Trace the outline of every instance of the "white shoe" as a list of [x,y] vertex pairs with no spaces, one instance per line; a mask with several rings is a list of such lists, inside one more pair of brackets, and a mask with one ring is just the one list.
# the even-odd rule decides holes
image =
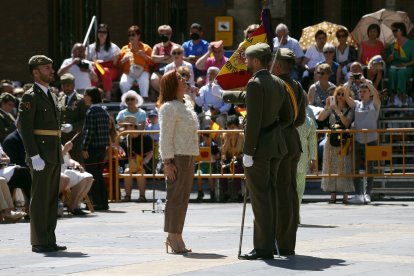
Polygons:
[[356,204],[361,205],[365,203],[364,198],[364,196],[362,195],[355,195],[355,196],[348,200],[347,203],[348,204]]
[[364,196],[364,200],[365,204],[367,204],[371,203],[371,199],[370,195],[366,194]]

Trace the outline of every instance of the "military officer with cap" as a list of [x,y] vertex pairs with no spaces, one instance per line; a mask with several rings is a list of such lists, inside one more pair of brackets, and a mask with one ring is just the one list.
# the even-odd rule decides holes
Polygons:
[[283,83],[278,77],[271,75],[267,68],[271,57],[271,51],[269,45],[262,43],[258,43],[247,48],[245,52],[246,56],[247,67],[253,74],[247,85],[246,91],[230,92],[225,92],[223,98],[225,102],[238,103],[246,103],[247,117],[245,128],[245,141],[243,149],[243,163],[254,216],[254,250],[240,257],[248,260],[261,259],[273,259],[273,251],[275,246],[276,204],[276,178],[281,158],[287,153],[285,141],[282,134],[282,127],[279,120],[282,106],[286,104],[287,96],[285,92]]
[[20,131],[24,145],[27,157],[27,161],[30,167],[33,178],[30,205],[30,227],[32,251],[38,253],[66,250],[66,246],[60,246],[56,244],[55,230],[57,222],[58,192],[60,179],[61,164],[63,161],[61,151],[59,112],[56,96],[49,89],[49,85],[54,79],[54,70],[52,66],[53,61],[49,58],[43,55],[35,55],[30,58],[28,64],[29,70],[34,79],[34,84],[23,96],[19,108],[19,115]]
[[[293,114],[292,118],[286,118],[290,123],[284,127],[283,132],[288,152],[281,161],[278,172],[277,179],[277,188],[276,211],[277,215],[276,222],[276,238],[278,243],[280,255],[295,255],[296,234],[299,221],[299,202],[296,187],[296,178],[297,166],[302,152],[299,134],[296,128],[304,123],[306,116],[304,94],[305,92],[299,82],[291,79],[290,72],[295,63],[295,55],[292,50],[285,48],[279,48],[275,53],[274,59],[272,63],[272,73],[279,77],[283,80]],[[290,105],[285,105],[285,109]],[[286,114],[283,110],[281,114]]]
[[[85,119],[87,108],[85,104],[83,99],[83,95],[76,92],[75,87],[75,77],[69,73],[65,73],[60,77],[61,89],[65,94],[59,98],[59,104],[61,112],[61,117],[60,117],[62,125],[61,127],[62,135],[61,139],[63,145],[70,140],[78,133],[82,131]],[[83,160],[81,152],[81,135],[79,134],[74,138],[73,143],[73,147],[70,152],[71,158],[82,164]]]
[[14,131],[16,128],[15,123],[15,119],[12,113],[16,103],[16,99],[12,94],[5,92],[0,95],[0,143],[4,143],[3,142],[7,135]]

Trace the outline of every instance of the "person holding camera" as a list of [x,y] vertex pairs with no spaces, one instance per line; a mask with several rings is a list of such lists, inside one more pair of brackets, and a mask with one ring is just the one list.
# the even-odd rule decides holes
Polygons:
[[348,80],[344,85],[344,87],[349,87],[353,93],[354,99],[356,100],[360,100],[360,87],[364,80],[372,84],[372,82],[368,79],[364,78],[362,65],[358,62],[353,62],[350,67],[350,73],[348,79]]
[[64,60],[58,72],[59,77],[66,73],[71,73],[75,78],[75,88],[78,93],[84,94],[85,89],[91,87],[93,82],[98,82],[98,77],[94,70],[92,63],[86,59],[86,50],[84,45],[80,43],[75,43],[72,48],[72,57]]
[[[328,134],[326,143],[324,144],[323,153],[322,174],[340,174],[349,174],[352,170],[352,158],[349,152],[351,142],[351,138],[344,132],[336,132]],[[328,97],[323,111],[319,115],[318,120],[322,121],[329,117],[329,124],[332,131],[344,130],[349,128],[354,117],[354,111],[351,106],[347,103],[346,99],[350,94],[345,95],[346,88],[340,86],[335,89],[333,96]],[[322,180],[321,186],[323,190],[331,193],[331,197],[328,203],[336,203],[336,192],[343,192],[343,202],[347,203],[348,197],[348,193],[353,191],[354,187],[352,182],[352,178],[346,177],[333,178],[325,177]]]

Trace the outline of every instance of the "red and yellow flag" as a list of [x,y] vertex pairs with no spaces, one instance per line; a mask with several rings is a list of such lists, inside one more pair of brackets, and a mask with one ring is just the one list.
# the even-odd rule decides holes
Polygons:
[[[210,128],[210,130],[221,130],[221,128],[219,124],[213,121],[211,121]],[[211,138],[214,140],[216,140],[218,136],[218,133],[211,133]]]
[[246,39],[234,53],[222,68],[216,78],[217,82],[221,86],[223,90],[243,90],[248,82],[252,75],[247,71],[247,67],[245,63],[245,52],[246,48],[259,42],[265,43],[269,43],[269,44],[273,50],[273,38],[271,33],[270,18],[270,13],[268,9],[264,9],[261,16],[262,22],[259,28],[255,31],[254,31],[250,37]]
[[399,57],[404,58],[408,57],[407,56],[405,52],[398,41],[397,40],[394,44],[394,50],[398,53]]

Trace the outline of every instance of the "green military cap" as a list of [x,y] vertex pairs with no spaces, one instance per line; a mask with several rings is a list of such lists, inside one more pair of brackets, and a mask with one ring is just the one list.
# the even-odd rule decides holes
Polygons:
[[0,95],[0,102],[4,103],[9,102],[15,102],[16,100],[15,96],[14,96],[11,94],[7,92],[5,92]]
[[260,42],[258,43],[250,46],[246,49],[245,54],[246,56],[254,58],[259,58],[263,56],[269,55],[271,54],[271,50],[269,45],[266,43],[260,43]]
[[53,60],[44,55],[34,55],[36,56],[32,56],[29,60],[28,65],[32,67],[39,65],[44,65],[48,64],[53,63]]
[[68,73],[63,74],[60,78],[61,85],[62,84],[74,84],[75,80],[75,78],[72,74]]
[[287,48],[279,48],[277,52],[277,59],[279,59],[295,61],[296,56],[295,55],[293,51]]

